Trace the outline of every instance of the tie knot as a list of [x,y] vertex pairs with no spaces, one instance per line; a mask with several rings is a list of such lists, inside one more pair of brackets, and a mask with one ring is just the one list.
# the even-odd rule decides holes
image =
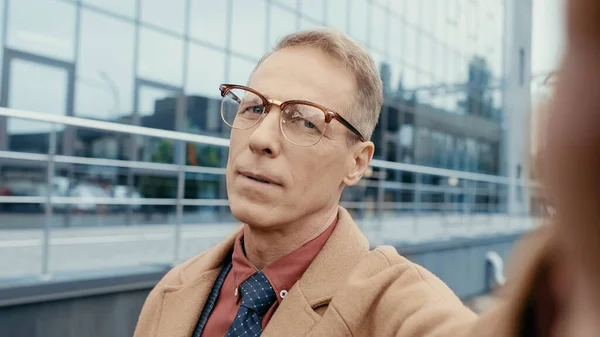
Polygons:
[[242,301],[241,305],[256,312],[261,316],[265,314],[271,306],[276,300],[276,295],[270,283],[266,277],[262,272],[258,272],[240,285],[241,291]]

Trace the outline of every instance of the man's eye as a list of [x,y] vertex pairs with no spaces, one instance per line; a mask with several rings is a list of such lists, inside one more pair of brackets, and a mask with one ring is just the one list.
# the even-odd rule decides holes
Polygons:
[[251,105],[241,109],[242,113],[247,112],[257,114],[261,114],[263,110],[262,106],[256,105]]
[[307,128],[309,128],[312,129],[317,127],[312,123],[306,120],[304,120],[304,126]]

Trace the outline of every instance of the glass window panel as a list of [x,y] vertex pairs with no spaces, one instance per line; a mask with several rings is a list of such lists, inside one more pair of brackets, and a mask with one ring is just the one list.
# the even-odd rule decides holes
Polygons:
[[145,28],[140,28],[140,46],[138,68],[138,76],[143,78],[177,86],[181,86],[182,82],[182,65],[184,40]]
[[304,0],[300,2],[300,7],[302,14],[320,22],[323,22],[324,18],[324,2],[321,0]]
[[372,5],[371,14],[371,40],[370,38],[371,47],[378,50],[383,51],[387,49],[389,44],[388,41],[387,17],[386,13],[383,8],[377,5]]
[[419,35],[419,48],[420,46],[419,55],[419,68],[424,70],[429,73],[433,73],[433,47],[431,39],[427,36],[423,35]]
[[413,68],[409,66],[405,68],[404,72],[403,83],[405,87],[406,90],[411,90],[416,88],[418,84],[417,73],[414,68]]
[[220,94],[218,89],[219,85],[225,82],[225,54],[202,46],[192,44],[189,46],[188,67],[188,71],[186,87],[186,92],[193,95],[200,95],[206,97],[220,98]]
[[9,20],[7,44],[12,48],[68,61],[72,61],[74,57],[74,38],[76,6],[71,3],[43,0],[18,0],[10,3],[8,16]]
[[499,78],[503,77],[503,59],[501,50],[499,48],[495,50],[494,51],[490,59],[491,63],[491,67],[493,76],[497,78]]
[[419,7],[422,1],[405,0],[405,4],[404,11],[406,20],[411,23],[416,25],[420,25],[420,11]]
[[368,3],[364,0],[354,0],[350,2],[350,22],[352,23],[350,26],[350,35],[355,39],[365,44],[367,41]]
[[389,6],[392,12],[401,17],[405,17],[406,12],[405,10],[406,2],[412,0],[393,0],[389,2]]
[[75,114],[81,116],[115,120],[117,117],[130,114],[132,110],[133,86],[134,48],[135,30],[133,24],[100,14],[91,10],[83,9],[81,16],[81,39],[79,51],[76,81]]
[[296,31],[296,14],[286,9],[282,8],[278,6],[272,6],[270,13],[270,20],[269,39],[270,47],[274,47],[278,40],[286,35]]
[[227,36],[226,37],[227,21],[225,19],[227,16],[227,1],[201,0],[191,0],[190,5],[190,35],[195,38],[214,44],[218,46],[225,47]]
[[112,12],[118,14],[127,16],[135,19],[136,13],[136,0],[82,0],[83,3]]
[[167,1],[161,0],[141,0],[141,20],[146,23],[160,27],[174,32],[179,34],[183,34],[185,29],[185,12],[186,0],[171,0]]
[[419,14],[420,19],[419,24],[422,30],[429,34],[433,34],[433,28],[435,16],[435,10],[434,8],[436,0],[421,0],[417,2],[420,3]]
[[[156,124],[152,123],[150,119],[141,122],[143,126],[145,126],[165,129],[174,130],[174,119],[175,97],[177,96],[178,92],[174,90],[170,90],[151,86],[141,85],[139,89],[139,98],[138,111],[141,116],[147,116],[165,114],[163,113],[173,114],[166,119],[166,123]],[[172,99],[172,104],[161,104],[158,102],[166,99]]]
[[413,27],[406,25],[406,42],[405,47],[403,53],[405,62],[411,65],[415,65],[419,64],[417,54],[418,40],[417,31]]
[[[57,115],[62,115],[66,114],[67,101],[68,73],[64,69],[32,62],[19,59],[13,59],[10,63],[11,69],[11,74],[9,84],[8,106],[17,109],[40,112]],[[14,118],[8,120],[7,127],[8,134],[12,136],[19,134],[26,134],[45,133],[50,131],[52,127],[50,123],[38,122]],[[55,130],[59,131],[65,126],[58,126]]]
[[404,96],[403,89],[403,83],[401,83],[403,75],[402,73],[402,69],[401,65],[397,64],[392,64],[390,70],[390,82],[391,92],[394,98],[400,99]]
[[[296,0],[272,0],[280,4],[287,6],[288,8],[296,10],[298,6],[298,1]],[[243,0],[245,1],[247,0]]]
[[401,60],[404,50],[404,31],[405,25],[399,17],[391,14],[390,18],[390,28],[389,32],[390,36],[389,47],[389,53],[392,59]]
[[[0,73],[1,75],[3,71],[2,67],[3,61],[4,42],[3,38],[4,36],[3,32],[4,28],[4,24],[0,24]],[[0,0],[0,18],[4,18],[5,0]],[[1,93],[3,89],[1,86],[1,82],[0,84],[0,93]]]
[[434,65],[433,70],[434,76],[438,82],[447,83],[447,76],[448,78],[447,72],[448,68],[447,63],[450,61],[448,57],[449,54],[447,50],[444,45],[433,42],[433,59]]
[[328,26],[332,27],[345,32],[347,31],[347,26],[348,0],[330,0],[326,2],[328,7],[327,10],[327,22]]
[[446,17],[446,13],[448,10],[448,0],[436,0],[433,9],[434,17],[433,30],[433,34],[435,38],[439,41],[446,41],[446,37],[448,29],[448,23]]
[[248,84],[249,78],[252,72],[256,65],[256,62],[252,62],[235,56],[231,56],[229,74],[228,78],[228,82],[236,84]]
[[319,24],[311,20],[310,20],[303,18],[300,21],[300,29],[303,30],[316,28],[324,26],[321,24]]
[[266,3],[262,0],[233,0],[232,17],[233,17],[231,37],[232,49],[242,54],[257,58],[262,57],[265,52],[266,44]]

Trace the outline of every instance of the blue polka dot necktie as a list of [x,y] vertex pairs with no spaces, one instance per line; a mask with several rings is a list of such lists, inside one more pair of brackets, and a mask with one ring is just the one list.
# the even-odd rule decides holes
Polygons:
[[270,283],[266,277],[262,272],[258,272],[241,284],[240,288],[241,296],[241,305],[233,322],[227,332],[226,337],[256,337],[261,335],[262,331],[262,318],[276,300],[276,295]]

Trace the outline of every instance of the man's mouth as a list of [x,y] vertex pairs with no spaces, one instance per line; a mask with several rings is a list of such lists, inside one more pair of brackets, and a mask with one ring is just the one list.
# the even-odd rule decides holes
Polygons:
[[270,182],[266,180],[258,178],[257,178],[250,176],[245,176],[248,178],[262,183],[266,183],[270,184]]
[[262,183],[267,184],[280,185],[278,184],[272,180],[262,175],[250,172],[240,172],[240,174],[247,178]]

